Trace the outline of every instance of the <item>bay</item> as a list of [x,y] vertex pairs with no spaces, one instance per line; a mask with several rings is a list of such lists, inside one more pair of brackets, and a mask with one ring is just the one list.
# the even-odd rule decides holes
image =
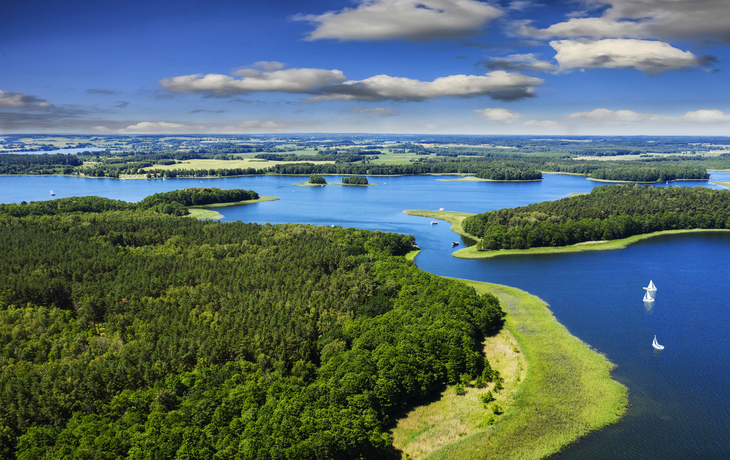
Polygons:
[[[555,456],[561,459],[715,459],[728,458],[730,448],[730,403],[724,395],[730,381],[730,317],[727,280],[730,269],[730,233],[683,234],[649,239],[617,251],[506,257],[482,260],[462,260],[451,257],[451,241],[467,242],[450,231],[448,224],[430,225],[431,220],[402,214],[403,209],[443,209],[473,213],[562,198],[573,192],[588,192],[598,184],[576,176],[548,175],[540,182],[510,183],[443,181],[434,176],[369,178],[378,184],[373,187],[292,187],[307,178],[278,176],[215,179],[137,180],[89,179],[69,177],[0,176],[0,202],[49,200],[52,189],[56,197],[94,195],[134,202],[154,193],[197,186],[252,189],[264,196],[279,196],[281,200],[220,209],[227,221],[270,223],[298,222],[319,225],[334,225],[413,234],[422,252],[415,260],[420,268],[439,275],[487,281],[517,287],[538,296],[550,304],[554,315],[568,330],[618,365],[612,376],[629,388],[630,405],[626,416],[617,424],[587,437]],[[658,287],[655,304],[650,306],[642,303],[643,289],[651,278]],[[680,182],[672,185],[708,187],[708,182]],[[665,350],[656,352],[650,344],[655,334]],[[730,173],[712,173],[713,180],[730,181]],[[342,177],[326,176],[327,182],[339,182]]]

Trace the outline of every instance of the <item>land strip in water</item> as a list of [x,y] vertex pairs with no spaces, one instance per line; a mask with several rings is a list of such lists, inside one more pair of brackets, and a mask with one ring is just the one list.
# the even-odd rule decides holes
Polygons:
[[505,380],[505,390],[495,396],[504,413],[495,418],[492,411],[480,404],[479,394],[489,390],[469,389],[463,396],[457,396],[452,386],[444,392],[441,399],[428,406],[417,408],[400,421],[394,432],[395,445],[408,454],[410,458],[480,460],[485,458],[514,459],[541,459],[553,454],[591,432],[617,422],[625,412],[628,401],[626,388],[609,377],[613,366],[606,358],[572,335],[555,319],[546,303],[540,299],[516,288],[481,282],[460,280],[480,292],[496,295],[507,314],[505,328],[498,336],[486,339],[485,351]]

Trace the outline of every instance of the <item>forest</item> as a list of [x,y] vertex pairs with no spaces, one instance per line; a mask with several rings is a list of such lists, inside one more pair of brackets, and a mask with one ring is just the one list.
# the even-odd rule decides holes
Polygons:
[[[0,356],[0,459],[377,459],[397,457],[388,430],[397,414],[438,395],[450,383],[480,385],[496,376],[480,350],[483,337],[502,328],[504,314],[495,296],[481,296],[465,284],[425,273],[402,256],[415,248],[412,236],[335,227],[210,222],[181,218],[96,197],[74,207],[34,203],[0,206]],[[31,211],[15,215],[20,207]]]
[[223,190],[219,188],[210,187],[208,188],[191,188],[159,193],[146,197],[138,203],[134,203],[91,196],[81,197],[73,197],[27,203],[23,201],[19,204],[0,204],[0,215],[4,215],[16,217],[65,214],[80,212],[91,212],[96,213],[109,211],[138,210],[150,210],[166,214],[181,216],[189,214],[188,207],[222,203],[232,203],[259,199],[258,193],[250,190],[236,189]]
[[588,194],[514,208],[497,210],[471,216],[464,220],[463,227],[465,231],[480,238],[477,248],[481,250],[524,249],[535,247],[565,246],[588,241],[612,240],[664,230],[687,229],[730,229],[730,191],[714,190],[702,187],[664,187],[633,185],[606,185],[595,188]]

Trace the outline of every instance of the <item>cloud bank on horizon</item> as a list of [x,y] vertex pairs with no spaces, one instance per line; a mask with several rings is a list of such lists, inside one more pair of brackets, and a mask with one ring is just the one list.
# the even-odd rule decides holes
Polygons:
[[[210,6],[198,0],[167,14],[173,0],[160,0],[155,6],[136,0],[125,10],[82,0],[64,9],[66,21],[58,20],[61,4],[39,13],[27,5],[12,5],[0,21],[0,62],[6,61],[0,79],[0,134],[20,132],[147,133],[378,132],[474,134],[692,134],[727,135],[730,124],[730,97],[723,74],[730,55],[730,2],[715,0],[600,0],[541,2],[530,0],[508,1],[450,0],[320,0],[307,4],[286,1],[254,6],[228,0]],[[143,18],[131,27],[131,17]]]

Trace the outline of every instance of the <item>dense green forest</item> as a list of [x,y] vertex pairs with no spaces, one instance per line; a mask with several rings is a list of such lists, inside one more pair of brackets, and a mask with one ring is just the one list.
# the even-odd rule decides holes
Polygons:
[[502,181],[517,180],[537,180],[542,179],[542,173],[537,170],[510,168],[502,168],[494,167],[496,168],[482,169],[475,174],[477,178]]
[[[396,415],[439,394],[449,383],[470,382],[477,385],[495,376],[481,352],[481,340],[501,327],[504,314],[494,296],[481,296],[463,284],[423,272],[402,256],[414,248],[413,236],[318,226],[205,222],[126,208],[123,203],[96,197],[87,204],[105,212],[90,212],[43,205],[36,203],[0,206],[0,368],[0,459],[380,459],[395,455],[387,430]],[[12,210],[37,208],[19,218]]]
[[702,187],[660,187],[629,185],[608,185],[595,188],[588,194],[514,208],[497,210],[469,217],[462,222],[465,231],[482,239],[478,244],[479,250],[524,249],[532,247],[562,246],[589,241],[621,239],[634,235],[674,229],[730,229],[730,191],[713,190]]
[[80,197],[73,197],[27,203],[23,202],[19,204],[0,204],[0,215],[19,217],[34,215],[52,215],[82,212],[92,212],[96,213],[108,211],[139,210],[150,210],[166,214],[181,216],[189,214],[187,207],[221,203],[232,203],[259,199],[258,193],[250,190],[236,189],[223,190],[215,187],[209,188],[194,188],[158,193],[147,197],[138,203],[131,203],[92,196]]
[[352,185],[368,185],[368,180],[366,177],[360,176],[353,176],[349,177],[345,177],[341,180],[343,184]]

